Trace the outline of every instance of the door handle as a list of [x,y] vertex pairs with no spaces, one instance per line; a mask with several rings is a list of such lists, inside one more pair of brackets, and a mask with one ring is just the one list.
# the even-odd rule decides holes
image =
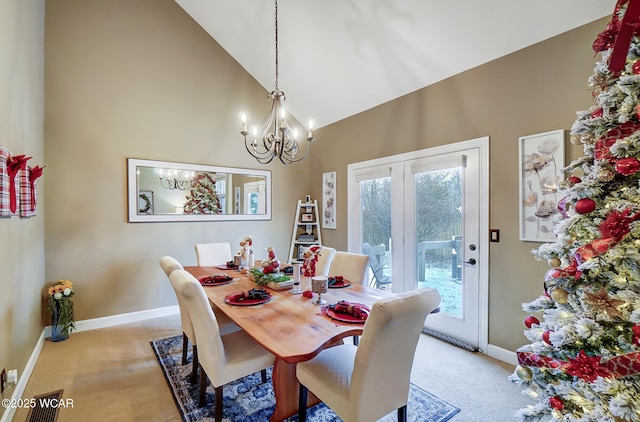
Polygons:
[[477,263],[476,259],[472,258],[468,259],[470,260],[463,262],[471,265],[475,265]]

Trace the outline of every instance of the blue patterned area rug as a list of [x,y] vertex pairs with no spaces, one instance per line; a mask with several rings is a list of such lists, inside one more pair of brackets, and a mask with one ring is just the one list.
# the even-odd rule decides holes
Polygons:
[[[198,408],[198,384],[191,385],[188,378],[191,371],[191,353],[187,365],[181,365],[182,335],[163,339],[151,341],[151,345],[157,357],[182,418],[186,422],[213,421],[214,395],[213,388],[209,385],[207,389],[207,404],[202,408]],[[224,386],[224,397],[223,422],[267,422],[273,412],[275,400],[270,380],[271,373],[269,368],[269,382],[261,384],[260,374],[256,373]],[[413,422],[445,422],[461,410],[411,383],[408,406],[408,421]],[[340,418],[321,402],[307,411],[308,422],[341,422]],[[381,421],[390,422],[397,420],[397,415],[395,411],[384,417]],[[297,414],[286,421],[293,422],[298,421]]]

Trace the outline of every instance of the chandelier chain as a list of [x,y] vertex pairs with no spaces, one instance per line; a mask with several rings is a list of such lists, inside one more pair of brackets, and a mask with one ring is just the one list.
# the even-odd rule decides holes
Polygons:
[[278,82],[279,76],[279,62],[278,58],[279,54],[278,47],[278,4],[277,0],[275,0],[275,92],[279,92]]

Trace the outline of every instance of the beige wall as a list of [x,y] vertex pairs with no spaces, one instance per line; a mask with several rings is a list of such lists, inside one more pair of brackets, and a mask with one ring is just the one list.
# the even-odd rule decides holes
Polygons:
[[165,254],[173,255],[185,265],[196,265],[194,243],[211,241],[230,241],[234,252],[245,234],[253,234],[256,259],[266,258],[265,247],[272,245],[285,257],[288,250],[296,199],[307,192],[305,166],[270,165],[274,189],[272,221],[245,222],[169,223],[126,223],[126,157],[237,167],[264,168],[248,156],[242,141],[239,114],[242,109],[267,116],[269,104],[264,90],[172,0],[108,0],[48,0],[46,4],[46,114],[45,125],[49,212],[46,217],[46,279],[68,278],[75,282],[77,319],[81,320],[174,305],[175,296],[158,265],[158,259]]
[[[540,244],[519,241],[518,217],[518,137],[558,129],[569,129],[575,119],[575,112],[587,108],[593,103],[586,79],[593,73],[595,62],[591,44],[607,22],[603,19],[471,70],[421,90],[316,131],[318,150],[322,144],[322,155],[312,163],[313,195],[319,198],[323,171],[337,171],[337,230],[323,230],[322,237],[325,244],[341,249],[347,248],[347,165],[354,162],[486,136],[490,136],[490,227],[501,230],[500,242],[487,245],[490,249],[489,276],[490,299],[489,324],[489,343],[512,351],[524,343],[521,303],[532,300],[542,292],[542,278],[548,266],[534,260],[530,251]],[[582,148],[567,142],[567,160],[572,160],[582,153]]]
[[[43,126],[44,102],[43,94],[44,22],[44,0],[5,0],[0,2],[0,144],[8,149],[15,155],[25,154],[32,157],[28,165],[44,165]],[[0,219],[0,330],[0,369],[23,369],[42,330],[41,317],[41,293],[44,276],[44,198],[40,194],[38,205],[38,216],[26,220],[16,217]],[[42,178],[38,180],[38,188],[42,193],[46,184]],[[10,397],[13,391],[12,387],[4,392],[3,397]],[[0,416],[5,409],[0,408]]]

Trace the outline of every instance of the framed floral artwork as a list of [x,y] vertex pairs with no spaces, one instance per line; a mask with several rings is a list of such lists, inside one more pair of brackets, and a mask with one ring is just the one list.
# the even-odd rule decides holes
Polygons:
[[322,198],[323,196],[322,210],[322,227],[325,229],[336,229],[336,217],[335,213],[336,207],[335,200],[336,202],[336,172],[323,173],[323,191]]
[[519,181],[520,241],[551,242],[556,240],[553,230],[553,216],[558,213],[557,205],[561,197],[558,191],[558,184],[563,179],[564,155],[564,129],[532,135],[519,137],[519,166],[520,176]]

